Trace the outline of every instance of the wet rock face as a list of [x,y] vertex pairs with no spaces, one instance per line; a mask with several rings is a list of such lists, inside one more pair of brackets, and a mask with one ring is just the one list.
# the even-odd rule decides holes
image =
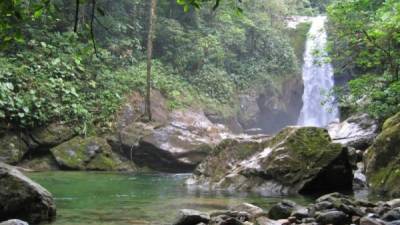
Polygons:
[[328,126],[328,130],[333,142],[340,143],[346,146],[352,147],[359,150],[364,150],[370,146],[373,142],[374,138],[378,135],[378,122],[371,118],[366,114],[359,115],[353,116],[340,123],[333,123]]
[[50,193],[42,187],[25,176],[13,167],[0,163],[0,217],[0,221],[18,218],[26,221],[32,224],[36,224],[42,222],[50,221],[54,219],[56,215],[56,209],[54,201]]
[[382,128],[382,132],[378,135],[371,147],[367,149],[364,157],[367,179],[371,190],[376,193],[385,194],[391,197],[396,197],[400,196],[400,112],[394,116],[386,120]]
[[204,162],[197,167],[192,177],[187,181],[187,185],[194,185],[198,187],[214,189],[219,188],[231,190],[241,190],[258,192],[265,195],[277,195],[312,191],[316,190],[323,191],[328,191],[336,189],[346,189],[351,190],[352,180],[352,171],[341,145],[332,143],[326,130],[320,128],[304,127],[288,127],[273,137],[251,140],[232,139],[224,141],[214,149]]
[[75,138],[56,147],[51,149],[51,152],[60,168],[68,170],[102,170],[106,171],[121,170],[133,170],[132,164],[123,162],[120,157],[113,152],[111,148],[108,144],[106,140],[98,137],[90,137],[86,138],[76,137]]
[[137,165],[149,167],[156,170],[166,172],[191,172],[209,153],[214,145],[220,142],[224,138],[224,134],[228,131],[222,126],[216,125],[210,122],[202,112],[191,111],[176,111],[170,114],[170,120],[167,124],[159,126],[139,123],[133,123],[121,132],[119,142],[123,153],[128,159],[132,159]]

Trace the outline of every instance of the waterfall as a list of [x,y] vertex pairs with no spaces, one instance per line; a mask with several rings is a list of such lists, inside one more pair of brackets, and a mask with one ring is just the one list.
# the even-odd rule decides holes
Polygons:
[[333,72],[332,65],[325,60],[327,55],[325,48],[327,43],[327,34],[325,28],[326,17],[322,16],[318,16],[311,19],[312,24],[308,36],[306,44],[306,49],[304,55],[304,63],[302,71],[302,75],[304,84],[303,105],[298,121],[298,125],[305,126],[310,126],[325,127],[331,122],[339,120],[339,110],[334,98],[327,95],[330,90],[334,87]]

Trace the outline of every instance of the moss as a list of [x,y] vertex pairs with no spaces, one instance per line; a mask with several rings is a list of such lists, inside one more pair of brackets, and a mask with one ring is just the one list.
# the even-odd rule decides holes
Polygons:
[[391,197],[400,197],[400,112],[394,116],[386,120],[383,126],[383,130],[382,131],[375,140],[372,146],[367,150],[366,161],[368,181],[373,192],[385,194]]
[[295,29],[290,29],[288,30],[289,36],[288,34],[292,47],[294,48],[295,52],[297,58],[300,63],[303,63],[303,56],[305,49],[306,41],[308,32],[311,26],[311,23],[299,23]]
[[400,124],[400,112],[386,120],[383,125],[382,129],[384,130],[390,127],[392,127],[396,125],[396,124]]
[[77,137],[56,147],[51,150],[56,160],[61,168],[76,170],[120,170],[124,168],[124,164],[115,153],[112,152],[111,148],[108,144],[104,139],[98,137],[94,137],[86,138]]

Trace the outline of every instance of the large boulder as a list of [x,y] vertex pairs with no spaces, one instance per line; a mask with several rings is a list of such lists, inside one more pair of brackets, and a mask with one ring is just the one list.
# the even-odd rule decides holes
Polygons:
[[[208,120],[204,113],[190,110],[184,111],[175,111],[170,114],[170,120],[167,124],[159,126],[153,126],[148,124],[138,123],[132,123],[121,132],[119,136],[120,147],[127,158],[132,159],[138,166],[145,166],[155,170],[167,172],[190,172],[207,156],[211,149],[223,139],[224,135],[227,131],[223,126],[214,124]],[[119,145],[113,144],[114,147]]]
[[382,128],[382,132],[378,135],[373,144],[367,151],[365,154],[365,160],[366,172],[369,185],[372,191],[387,195],[392,197],[395,196],[400,196],[400,113],[399,113],[385,121]]
[[332,138],[333,142],[340,143],[347,146],[352,147],[356,149],[364,150],[370,146],[373,142],[374,138],[377,136],[379,127],[377,121],[371,118],[366,114],[356,115],[349,118],[342,122],[335,123],[331,123],[327,128]]
[[250,139],[229,139],[224,141],[213,150],[206,160],[197,167],[192,177],[187,180],[187,184],[191,186],[214,189],[244,190],[258,192],[265,195],[275,195],[296,193],[300,192],[305,193],[316,191],[329,191],[343,189],[351,189],[352,183],[352,171],[341,145],[332,143],[328,133],[325,129],[309,127],[288,127],[272,138]]
[[62,143],[72,138],[75,134],[74,130],[70,127],[64,124],[57,123],[53,123],[47,126],[37,128],[32,131],[29,136],[30,136],[31,142],[33,146],[30,146],[31,148],[34,147],[44,148],[46,151],[50,147],[52,147]]
[[12,164],[14,165],[21,161],[23,157],[26,153],[28,151],[28,147],[19,134],[5,132],[0,138],[0,162],[3,162],[8,164]]
[[41,186],[28,178],[21,173],[15,168],[2,163],[0,163],[0,217],[0,221],[18,218],[26,221],[32,224],[36,224],[40,222],[50,221],[56,217],[56,209],[54,201],[51,194]]
[[84,138],[80,137],[76,137],[62,144],[55,147],[50,150],[61,169],[74,170],[97,170],[101,171],[124,170],[133,170],[133,165],[129,162],[124,162],[120,157],[120,156],[113,152],[110,146],[105,139],[98,137],[92,137]]

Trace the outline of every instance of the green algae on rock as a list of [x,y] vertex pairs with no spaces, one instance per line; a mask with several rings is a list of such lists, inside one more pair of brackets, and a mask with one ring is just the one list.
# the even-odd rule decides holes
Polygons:
[[189,184],[214,189],[242,190],[258,192],[266,195],[287,194],[302,192],[310,192],[315,190],[324,191],[329,191],[337,189],[351,189],[352,174],[350,165],[346,159],[347,155],[340,144],[332,143],[326,129],[310,127],[287,127],[275,136],[271,138],[247,139],[226,140],[216,147],[210,156],[198,166],[194,174],[187,182]]
[[366,170],[369,184],[372,191],[381,194],[385,194],[391,197],[400,197],[400,113],[397,113],[396,115],[386,120],[383,125],[383,129],[382,131],[375,140],[373,144],[367,151],[365,155]]
[[76,137],[55,147],[50,150],[54,156],[57,162],[62,169],[75,170],[98,170],[103,171],[128,170],[132,170],[134,169],[133,165],[129,162],[125,162],[115,153],[112,150],[105,139],[98,137],[92,137],[84,138],[80,137]]

